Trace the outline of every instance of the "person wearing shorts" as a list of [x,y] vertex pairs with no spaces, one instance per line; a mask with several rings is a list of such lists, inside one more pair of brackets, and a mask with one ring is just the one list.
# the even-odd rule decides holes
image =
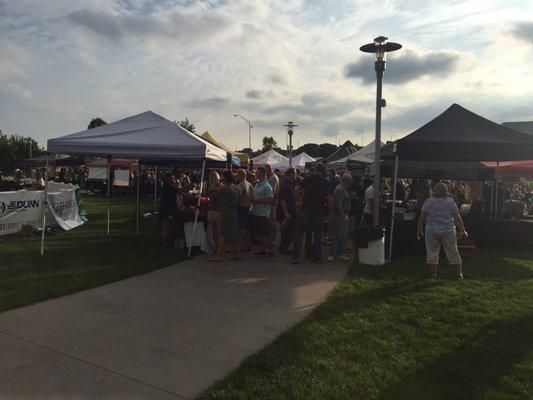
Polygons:
[[250,226],[250,230],[260,237],[261,241],[261,249],[253,255],[257,256],[265,256],[272,257],[271,251],[267,252],[268,248],[268,241],[270,229],[269,221],[271,210],[271,206],[274,196],[272,188],[266,178],[267,170],[263,167],[259,167],[257,170],[257,177],[258,181],[253,190],[250,200],[251,204]]
[[450,265],[454,265],[458,281],[463,279],[462,266],[462,261],[457,246],[457,229],[461,237],[468,237],[465,227],[457,206],[452,197],[449,196],[447,186],[443,183],[438,183],[433,190],[432,196],[425,200],[418,223],[417,234],[418,239],[423,238],[423,227],[425,223],[425,239],[427,258],[427,263],[430,267],[431,279],[436,281],[440,250],[443,246],[447,258]]
[[239,226],[241,231],[241,247],[244,251],[248,251],[251,249],[250,230],[250,198],[252,194],[253,188],[251,184],[247,179],[246,170],[240,169],[237,172],[237,177],[238,183],[241,189],[241,194],[238,211]]
[[269,258],[273,258],[273,249],[277,233],[277,228],[276,213],[278,205],[278,196],[279,192],[280,180],[278,174],[274,173],[272,169],[271,165],[267,164],[265,167],[267,172],[267,181],[270,185],[272,189],[273,193],[273,198],[270,209],[269,224],[268,247]]

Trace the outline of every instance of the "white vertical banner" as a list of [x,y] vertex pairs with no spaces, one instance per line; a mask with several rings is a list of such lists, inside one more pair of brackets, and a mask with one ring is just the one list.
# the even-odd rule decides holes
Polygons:
[[47,192],[48,205],[57,223],[65,230],[69,230],[81,225],[85,222],[80,218],[74,190],[61,190],[57,192]]

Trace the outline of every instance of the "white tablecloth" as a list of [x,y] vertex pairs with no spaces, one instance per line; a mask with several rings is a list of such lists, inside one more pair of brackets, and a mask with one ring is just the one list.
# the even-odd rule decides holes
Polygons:
[[189,247],[192,241],[192,246],[199,246],[203,252],[210,253],[212,252],[214,248],[213,237],[212,233],[211,224],[208,224],[208,228],[204,230],[204,225],[201,221],[197,223],[196,231],[194,237],[194,241],[192,239],[194,226],[194,222],[184,222],[184,229],[186,242],[186,246]]

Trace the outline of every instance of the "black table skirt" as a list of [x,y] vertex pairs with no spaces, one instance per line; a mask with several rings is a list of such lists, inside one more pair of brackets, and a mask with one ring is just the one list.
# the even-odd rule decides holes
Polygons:
[[[464,222],[471,239],[475,241],[476,245],[481,248],[486,247],[513,248],[533,250],[533,220],[507,219],[473,219],[465,218]],[[394,234],[393,253],[404,254],[425,254],[425,244],[424,240],[417,240],[416,236],[417,220],[411,221],[395,221],[394,230]]]

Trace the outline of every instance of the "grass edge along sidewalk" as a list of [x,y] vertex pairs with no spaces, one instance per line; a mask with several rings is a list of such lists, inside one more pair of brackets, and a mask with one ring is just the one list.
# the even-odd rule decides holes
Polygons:
[[[134,199],[118,197],[111,200],[111,229],[110,236],[106,236],[107,216],[107,204],[105,198],[95,197],[83,197],[89,220],[87,224],[69,231],[60,231],[45,238],[45,256],[39,256],[40,236],[29,237],[13,236],[0,238],[0,312],[96,287],[168,266],[185,259],[186,252],[178,250],[163,248],[157,238],[154,223],[141,217],[141,234],[134,234]],[[143,209],[148,209],[152,204],[147,200],[143,205]]]
[[532,394],[533,370],[533,251],[487,249],[479,251],[478,257],[465,259],[465,283],[455,282],[449,266],[441,266],[442,283],[429,282],[423,257],[401,256],[388,265],[378,268],[355,265],[329,298],[301,323],[289,329],[256,354],[249,357],[234,372],[202,393],[197,399],[395,399],[447,399],[530,399]]

